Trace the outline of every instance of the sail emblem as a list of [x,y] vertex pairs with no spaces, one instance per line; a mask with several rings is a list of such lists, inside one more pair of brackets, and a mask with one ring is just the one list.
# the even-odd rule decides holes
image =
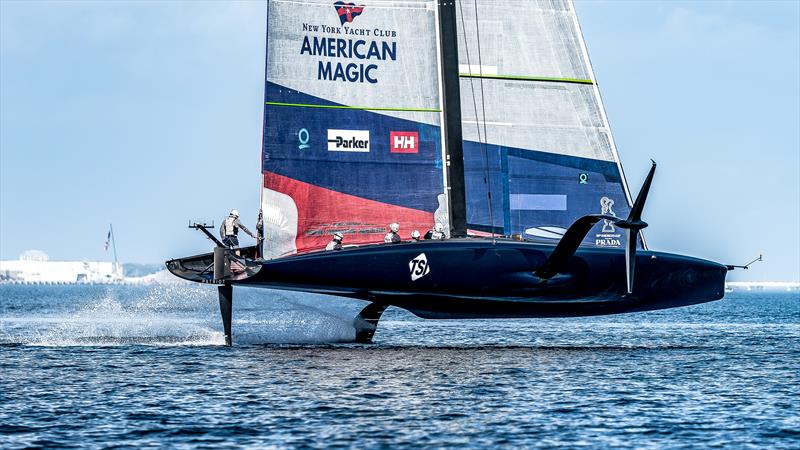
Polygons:
[[364,5],[357,6],[353,3],[345,3],[342,1],[336,1],[334,5],[342,25],[346,23],[352,23],[355,17],[359,16],[363,11]]
[[411,281],[415,281],[431,272],[428,263],[427,259],[426,254],[422,253],[414,258],[409,262],[409,266],[411,278]]
[[[612,209],[615,201],[607,197],[602,197],[600,201],[601,207],[601,214],[608,215],[617,216]],[[615,232],[615,228],[610,220],[604,219],[604,224],[602,230],[603,233],[611,233]]]
[[[609,246],[618,247],[622,244],[621,235],[617,230],[613,222],[608,219],[603,219],[603,224],[601,232],[595,235],[595,245],[600,246]],[[616,217],[616,213],[612,209],[615,203],[613,199],[603,196],[600,201],[601,209],[601,214],[608,215]]]

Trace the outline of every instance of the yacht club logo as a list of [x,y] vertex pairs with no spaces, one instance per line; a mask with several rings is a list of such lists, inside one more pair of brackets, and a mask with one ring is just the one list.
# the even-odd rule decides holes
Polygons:
[[334,7],[339,17],[342,26],[346,23],[352,23],[356,16],[361,15],[364,9],[364,5],[357,6],[353,3],[346,3],[342,1],[338,1],[334,3]]

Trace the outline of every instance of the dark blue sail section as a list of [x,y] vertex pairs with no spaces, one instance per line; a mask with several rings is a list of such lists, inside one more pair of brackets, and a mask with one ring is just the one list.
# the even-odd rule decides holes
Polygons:
[[[270,172],[319,187],[366,199],[433,213],[438,207],[437,197],[442,191],[441,135],[438,126],[398,118],[337,104],[271,83],[267,83],[267,114],[269,118],[264,131],[265,140],[262,170]],[[367,152],[357,148],[333,151],[329,141],[329,130],[344,130],[363,131],[369,147]],[[414,138],[413,145],[403,152],[394,147],[393,134],[403,133]]]
[[[464,148],[468,227],[474,231],[492,232],[504,235],[519,234],[529,239],[557,241],[564,230],[580,217],[589,213],[603,213],[626,217],[629,210],[616,163],[551,153],[466,142]],[[622,233],[612,225],[602,222],[586,237],[585,244],[617,245]]]

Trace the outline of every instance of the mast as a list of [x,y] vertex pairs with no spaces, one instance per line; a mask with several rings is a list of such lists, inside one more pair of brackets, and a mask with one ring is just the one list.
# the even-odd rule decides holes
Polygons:
[[458,65],[457,26],[455,0],[440,0],[438,5],[441,61],[441,74],[444,102],[442,106],[444,123],[442,128],[445,136],[445,162],[447,169],[447,191],[449,219],[452,237],[463,237],[467,235],[466,202],[462,132],[460,84]]

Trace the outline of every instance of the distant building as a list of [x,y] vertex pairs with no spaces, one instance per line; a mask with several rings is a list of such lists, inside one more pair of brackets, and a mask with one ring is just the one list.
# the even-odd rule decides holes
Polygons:
[[39,250],[29,250],[22,253],[17,260],[10,260],[0,261],[0,282],[13,283],[57,283],[61,284],[84,283],[117,283],[123,281],[123,273],[121,264],[108,261],[50,261],[47,254]]

